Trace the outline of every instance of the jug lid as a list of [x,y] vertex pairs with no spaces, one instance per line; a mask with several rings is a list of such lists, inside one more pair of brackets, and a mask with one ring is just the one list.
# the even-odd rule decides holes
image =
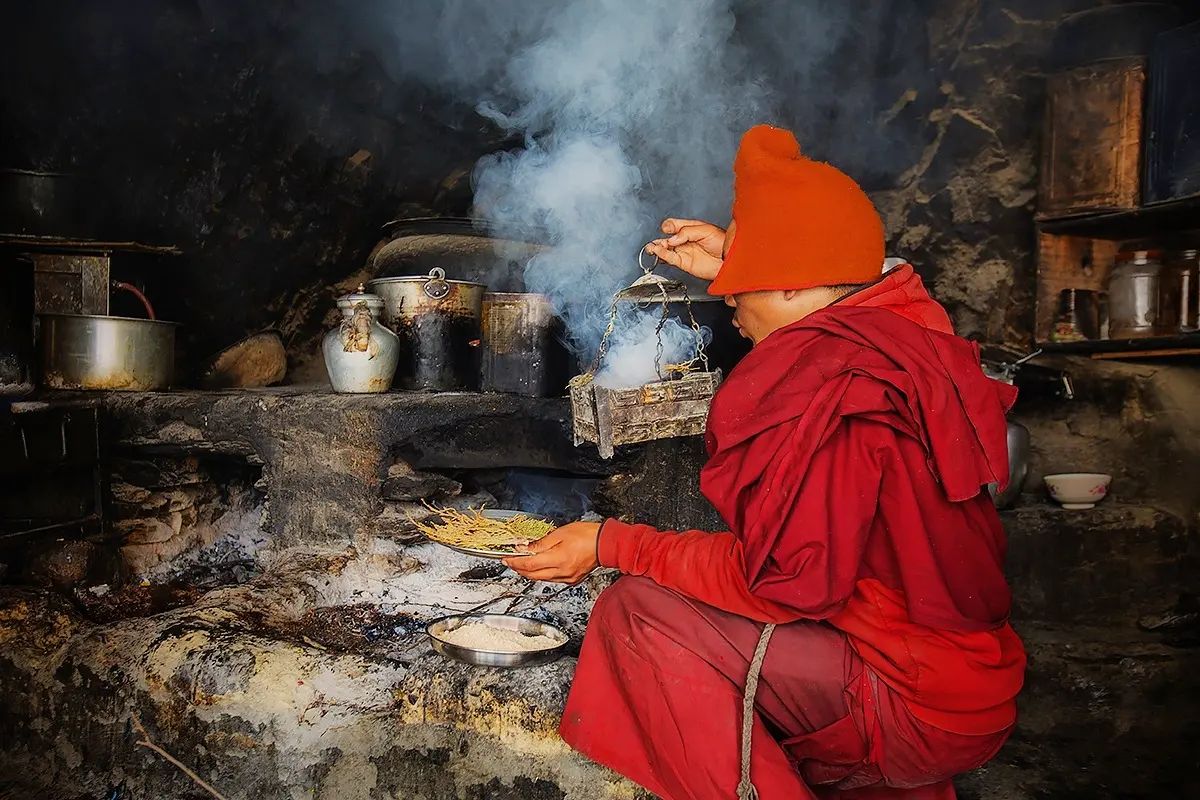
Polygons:
[[350,293],[337,298],[337,307],[340,309],[347,309],[355,307],[359,303],[365,303],[370,310],[375,311],[382,310],[384,306],[384,301],[380,296],[366,291],[364,285],[360,283],[355,292]]

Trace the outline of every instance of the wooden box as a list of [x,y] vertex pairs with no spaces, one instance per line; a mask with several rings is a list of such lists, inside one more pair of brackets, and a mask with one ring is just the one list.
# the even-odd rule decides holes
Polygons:
[[570,393],[572,409],[574,442],[576,446],[586,442],[596,443],[601,457],[612,458],[615,446],[683,436],[698,435],[704,432],[711,400],[721,380],[720,370],[709,372],[695,372],[677,380],[659,381],[635,388],[611,389],[599,386],[592,380],[572,382]]
[[1134,208],[1139,205],[1145,63],[1141,57],[1106,61],[1051,76],[1047,81],[1047,99],[1039,196],[1039,217],[1051,217],[1090,211]]
[[37,253],[32,256],[34,267],[34,313],[64,314],[109,315],[110,290],[110,257],[106,254],[96,255],[46,253]]

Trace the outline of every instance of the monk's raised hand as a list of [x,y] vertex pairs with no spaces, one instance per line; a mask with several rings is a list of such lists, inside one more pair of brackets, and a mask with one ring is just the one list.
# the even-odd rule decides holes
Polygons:
[[654,240],[646,246],[647,252],[664,262],[703,280],[713,280],[721,268],[722,254],[726,236],[726,231],[713,224],[698,220],[667,218],[661,225],[662,230],[668,237]]
[[537,541],[531,543],[526,547],[534,555],[511,557],[503,560],[504,564],[527,579],[572,584],[578,583],[599,565],[597,558],[597,541],[601,523],[585,522],[575,522],[556,529]]

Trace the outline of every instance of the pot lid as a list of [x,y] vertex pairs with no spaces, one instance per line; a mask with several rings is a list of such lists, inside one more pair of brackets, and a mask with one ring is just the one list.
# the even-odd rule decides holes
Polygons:
[[657,302],[677,303],[682,302],[700,303],[709,302],[723,302],[723,298],[715,297],[695,288],[689,288],[684,282],[663,277],[653,273],[646,273],[616,294],[615,299],[620,302],[652,303]]
[[405,282],[411,282],[424,283],[433,280],[439,280],[449,284],[455,284],[467,286],[474,286],[486,288],[486,284],[472,281],[461,280],[438,277],[431,275],[412,275],[408,276],[393,276],[377,278],[370,280],[366,286],[384,285]]
[[552,240],[549,231],[535,226],[521,226],[513,225],[499,226],[484,219],[464,217],[416,217],[393,220],[383,225],[383,233],[390,239],[394,239],[415,236],[440,235],[454,235],[490,239],[499,239],[524,242],[532,244],[544,244]]

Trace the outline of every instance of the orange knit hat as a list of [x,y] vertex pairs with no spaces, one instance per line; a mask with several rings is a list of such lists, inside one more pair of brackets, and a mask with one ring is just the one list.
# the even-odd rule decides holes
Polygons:
[[850,177],[830,165],[805,158],[792,132],[761,124],[744,133],[734,165],[734,198],[732,215],[737,227],[733,241],[719,274],[709,287],[709,294],[728,295],[761,290],[801,289],[830,285],[865,283],[879,279],[884,258],[884,235],[881,219],[868,197]]

